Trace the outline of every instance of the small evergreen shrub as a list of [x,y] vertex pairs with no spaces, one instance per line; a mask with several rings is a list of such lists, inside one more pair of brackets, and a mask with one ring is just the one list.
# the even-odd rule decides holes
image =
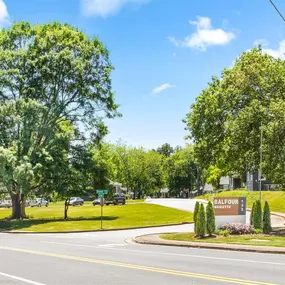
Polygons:
[[199,210],[199,205],[201,204],[197,201],[195,205],[194,212],[194,216],[193,214],[194,218],[194,231],[197,235],[197,218]]
[[263,217],[262,216],[262,208],[261,203],[258,199],[255,204],[255,208],[253,220],[253,225],[255,229],[263,229],[262,224]]
[[205,212],[204,205],[201,203],[200,207],[199,205],[199,210],[197,218],[197,235],[202,238],[205,236],[206,231],[206,227]]
[[214,232],[218,235],[221,235],[225,237],[226,237],[230,234],[228,230],[217,230]]
[[254,223],[254,216],[256,203],[254,202],[252,206],[252,208],[250,216],[250,223],[253,227]]
[[213,206],[211,202],[209,201],[206,208],[206,226],[207,232],[211,237],[215,230],[216,227],[215,222],[215,215]]
[[266,200],[264,208],[263,221],[263,233],[267,234],[271,232],[272,228],[271,227],[271,223],[270,210],[268,202]]

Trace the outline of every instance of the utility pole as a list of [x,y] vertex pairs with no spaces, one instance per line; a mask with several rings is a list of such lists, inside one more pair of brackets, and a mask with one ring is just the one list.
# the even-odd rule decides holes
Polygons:
[[262,154],[262,150],[263,138],[262,123],[261,121],[260,130],[260,158],[259,175],[259,185],[260,199],[260,203],[262,199],[261,197],[262,197],[261,193],[262,185],[262,158],[263,160]]

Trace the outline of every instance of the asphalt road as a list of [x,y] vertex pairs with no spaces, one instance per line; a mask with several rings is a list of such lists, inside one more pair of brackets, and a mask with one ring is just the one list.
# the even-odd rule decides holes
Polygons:
[[132,237],[148,233],[169,232],[188,232],[193,230],[193,225],[178,226],[147,229],[106,232],[71,234],[0,234],[0,285],[12,284],[21,285],[25,284],[44,285],[71,285],[75,284],[90,285],[136,284],[141,285],[161,284],[182,285],[197,284],[202,285],[225,284],[242,284],[246,285],[285,284],[285,255],[278,255],[238,252],[231,252],[189,248],[166,247],[135,244],[131,242]]

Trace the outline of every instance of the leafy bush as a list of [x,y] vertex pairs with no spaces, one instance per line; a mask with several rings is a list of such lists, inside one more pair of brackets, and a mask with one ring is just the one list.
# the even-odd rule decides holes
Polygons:
[[254,220],[255,208],[256,206],[255,201],[252,206],[252,208],[250,216],[250,224],[253,225],[254,225]]
[[255,208],[253,220],[253,225],[255,229],[260,229],[264,228],[262,226],[262,208],[261,203],[258,199],[255,203]]
[[212,204],[209,200],[207,207],[206,208],[206,225],[207,233],[211,236],[214,232],[216,227],[215,222],[215,218],[214,209]]
[[217,230],[214,232],[218,235],[221,235],[225,237],[226,237],[231,233],[227,230]]
[[206,228],[205,213],[204,205],[201,203],[197,217],[197,235],[200,237],[204,237],[206,232]]
[[197,201],[195,205],[194,212],[194,230],[197,235],[197,218],[199,210],[199,205],[201,204]]
[[236,235],[249,234],[253,233],[254,231],[253,227],[251,225],[236,223],[232,223],[228,224],[222,225],[221,229],[224,230],[228,230],[230,234]]
[[264,232],[260,229],[253,229],[253,233],[256,234],[260,234]]
[[268,202],[266,200],[264,208],[263,221],[263,233],[267,234],[271,232],[272,228],[271,227],[271,223],[270,210]]

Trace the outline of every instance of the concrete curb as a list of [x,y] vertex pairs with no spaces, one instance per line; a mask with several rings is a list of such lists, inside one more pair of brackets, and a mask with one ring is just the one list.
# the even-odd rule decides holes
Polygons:
[[82,233],[102,232],[116,231],[127,230],[145,229],[150,228],[156,228],[172,226],[178,226],[188,224],[192,224],[195,222],[184,222],[180,223],[176,223],[160,225],[149,226],[141,227],[126,228],[110,229],[95,230],[69,231],[48,232],[43,232],[23,231],[1,231],[0,229],[0,233],[13,234],[57,234],[63,234]]
[[194,242],[178,241],[164,240],[159,237],[162,233],[158,234],[153,234],[134,237],[133,240],[135,243],[152,245],[169,246],[181,247],[194,248],[210,249],[219,250],[234,251],[255,252],[262,253],[281,254],[285,254],[285,247],[280,247],[258,246],[241,245],[235,244],[218,244],[206,243]]
[[[270,211],[271,215],[281,217],[285,219],[285,214],[277,212],[274,212]],[[246,211],[251,212],[252,209],[250,208],[246,208]]]

